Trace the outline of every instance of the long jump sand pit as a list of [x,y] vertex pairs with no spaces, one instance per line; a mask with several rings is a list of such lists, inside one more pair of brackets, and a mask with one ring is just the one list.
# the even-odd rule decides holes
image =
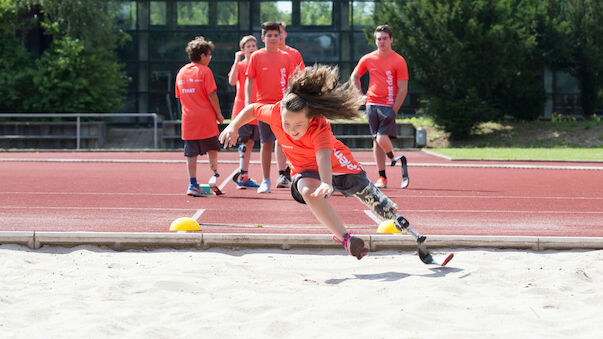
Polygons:
[[598,338],[601,333],[603,294],[603,251],[532,251],[477,249],[457,249],[455,258],[444,268],[424,265],[412,251],[380,251],[371,253],[360,261],[344,254],[344,250],[316,250],[226,249],[192,250],[116,251],[90,246],[81,246],[73,248],[49,247],[33,250],[18,245],[0,245],[0,332],[4,338],[50,337],[55,338],[103,337],[156,338],[338,338],[342,337],[361,338]]

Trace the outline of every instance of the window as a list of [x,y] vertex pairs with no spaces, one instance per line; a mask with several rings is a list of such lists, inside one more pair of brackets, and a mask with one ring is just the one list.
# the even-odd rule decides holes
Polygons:
[[127,1],[121,2],[118,6],[116,16],[115,14],[116,22],[117,26],[123,29],[127,30],[131,30],[136,29],[136,25],[137,23],[136,18],[137,18],[136,14],[136,10],[137,6],[135,1]]
[[293,47],[299,50],[306,64],[311,64],[315,62],[335,62],[339,61],[339,40],[336,33],[327,32],[323,33],[315,33],[297,32],[294,34],[288,34],[287,42]]
[[308,26],[332,26],[332,21],[333,3],[330,1],[301,1],[300,5],[301,25]]
[[261,23],[269,21],[282,21],[290,25],[292,21],[292,5],[291,1],[265,1],[261,2],[260,9],[260,13]]
[[202,1],[204,2],[177,2],[177,25],[209,25],[209,9],[208,2]]
[[375,12],[375,2],[356,1],[352,1],[352,6],[350,6],[351,13],[350,17],[352,22],[352,25],[357,26],[370,26],[374,25],[374,21],[373,17]]
[[235,26],[238,22],[238,6],[237,2],[217,2],[217,24],[221,26]]
[[165,1],[150,1],[150,21],[151,25],[156,25],[154,26],[162,25],[166,25],[167,21],[166,16],[167,16],[166,3]]

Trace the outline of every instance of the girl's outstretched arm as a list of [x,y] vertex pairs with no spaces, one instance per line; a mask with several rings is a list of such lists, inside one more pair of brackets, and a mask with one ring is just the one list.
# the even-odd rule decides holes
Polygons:
[[246,124],[250,122],[254,119],[254,105],[249,105],[242,109],[236,117],[222,132],[219,136],[219,141],[227,148],[236,145],[238,136],[238,132],[239,128]]
[[311,195],[315,197],[323,196],[327,198],[333,193],[332,178],[332,174],[331,155],[332,151],[328,148],[321,148],[316,152],[316,156],[319,173],[321,180],[321,184]]

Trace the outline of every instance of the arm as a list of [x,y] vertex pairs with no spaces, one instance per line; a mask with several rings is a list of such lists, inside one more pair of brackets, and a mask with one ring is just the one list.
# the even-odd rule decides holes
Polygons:
[[397,114],[403,103],[407,94],[408,88],[408,80],[398,80],[397,82],[398,90],[395,101],[393,107],[394,112]]
[[224,121],[224,117],[222,116],[218,98],[216,90],[208,95],[209,100],[216,114],[216,119],[219,124],[220,124]]
[[320,148],[316,153],[316,158],[320,176],[321,180],[321,184],[311,195],[315,197],[323,196],[327,198],[333,193],[332,180],[331,149],[327,148]]
[[246,80],[245,87],[245,104],[246,106],[250,104],[251,104],[251,100],[253,88],[253,84],[254,80],[251,76],[248,76]]
[[243,54],[240,50],[235,53],[235,58],[229,74],[229,83],[231,86],[235,86],[237,81],[238,73],[238,65]]
[[363,95],[361,87],[361,83],[360,80],[361,76],[358,74],[357,69],[358,68],[355,68],[350,77],[352,82],[361,95]]
[[225,128],[219,136],[219,141],[226,147],[230,147],[236,145],[238,136],[238,131],[240,127],[250,122],[256,117],[254,117],[255,105],[247,105],[243,110],[242,109],[233,121]]

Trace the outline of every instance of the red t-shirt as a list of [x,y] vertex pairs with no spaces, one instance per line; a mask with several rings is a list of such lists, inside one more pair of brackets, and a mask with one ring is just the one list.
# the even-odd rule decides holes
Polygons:
[[316,157],[316,153],[319,149],[328,148],[332,151],[331,155],[332,173],[339,174],[360,173],[362,169],[359,163],[355,161],[349,149],[340,141],[335,138],[332,132],[330,124],[326,118],[313,118],[310,122],[307,132],[298,140],[293,139],[283,130],[281,119],[280,102],[273,104],[256,104],[254,108],[255,117],[259,120],[269,124],[290,163],[290,167],[293,175],[307,170],[318,172],[318,166]]
[[407,80],[409,79],[406,61],[400,55],[393,51],[387,56],[380,56],[377,50],[362,57],[357,66],[357,75],[362,76],[368,69],[370,78],[369,81],[369,87],[366,96],[367,100],[367,104],[375,104],[389,106],[393,106],[395,101],[398,89],[397,80]]
[[209,138],[219,134],[219,130],[217,124],[217,116],[215,111],[209,100],[208,95],[218,90],[211,70],[206,66],[200,64],[190,63],[181,68],[177,75],[176,80],[175,91],[176,97],[180,98],[182,110],[182,140],[196,140]]
[[305,66],[303,59],[299,51],[298,50],[287,45],[285,45],[285,47],[284,51],[289,54],[293,62],[296,67],[299,67],[299,70],[304,70]]
[[288,79],[296,68],[287,52],[279,50],[274,53],[268,53],[266,49],[262,48],[252,54],[249,63],[246,74],[249,77],[253,78],[254,82],[253,85],[257,92],[256,102],[261,103],[274,103],[282,99],[287,87]]
[[[246,73],[248,65],[248,60],[246,59],[239,62],[237,68],[237,73],[236,94],[231,116],[231,119],[235,119],[238,114],[245,106],[245,83],[247,78]],[[252,90],[252,97],[251,102],[255,102],[257,93],[255,85]],[[257,125],[257,120],[254,120],[248,124]],[[232,70],[232,68],[228,75],[230,77]]]

